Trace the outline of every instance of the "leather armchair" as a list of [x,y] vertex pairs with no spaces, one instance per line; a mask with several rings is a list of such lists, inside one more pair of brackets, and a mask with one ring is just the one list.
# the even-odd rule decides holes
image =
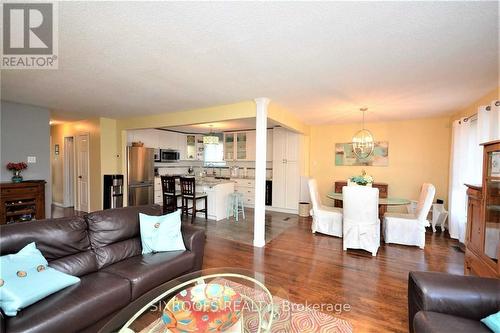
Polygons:
[[409,329],[410,333],[452,332],[456,333],[465,332],[491,332],[480,320],[500,310],[500,279],[484,278],[480,277],[455,275],[432,272],[410,272],[408,282],[408,297]]

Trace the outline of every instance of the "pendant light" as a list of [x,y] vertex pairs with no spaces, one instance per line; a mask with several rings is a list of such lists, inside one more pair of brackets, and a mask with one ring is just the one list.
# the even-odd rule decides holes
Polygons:
[[204,136],[203,137],[203,143],[206,144],[218,144],[219,142],[219,138],[212,130],[213,125],[209,125],[210,129],[210,133]]
[[353,150],[358,159],[365,159],[369,157],[373,153],[374,147],[374,141],[373,136],[370,131],[364,128],[365,116],[365,112],[369,109],[365,108],[362,108],[359,110],[363,112],[363,121],[362,130],[359,131],[354,135],[352,140]]

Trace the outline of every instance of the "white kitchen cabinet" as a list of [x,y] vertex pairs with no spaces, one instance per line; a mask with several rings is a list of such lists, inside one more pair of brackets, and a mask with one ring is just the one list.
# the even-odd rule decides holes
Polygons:
[[273,188],[272,199],[273,207],[296,211],[298,208],[298,204],[300,192],[300,169],[299,165],[300,143],[300,135],[282,128],[275,128],[273,131]]
[[159,143],[158,148],[163,149],[170,149],[177,150],[178,148],[178,133],[169,131],[161,130],[156,130],[158,133],[158,137]]
[[255,180],[253,179],[234,179],[235,183],[235,192],[241,193],[243,196],[244,205],[247,207],[252,207],[254,206],[255,198]]
[[255,161],[256,131],[241,131],[239,132],[224,132],[224,159],[227,161]]
[[249,131],[247,132],[246,133],[246,160],[251,161],[255,161],[256,157],[256,131]]
[[[228,196],[234,192],[234,183],[229,182],[223,183],[213,186],[202,186],[203,190],[207,195],[207,211],[208,219],[210,219],[218,221],[222,219],[226,218],[227,210]],[[201,209],[204,204],[202,199],[197,202],[198,207]],[[204,213],[197,213],[197,217],[204,217]]]
[[175,148],[179,151],[180,155],[180,160],[187,160],[187,135],[182,133],[176,133],[177,141],[177,148]]

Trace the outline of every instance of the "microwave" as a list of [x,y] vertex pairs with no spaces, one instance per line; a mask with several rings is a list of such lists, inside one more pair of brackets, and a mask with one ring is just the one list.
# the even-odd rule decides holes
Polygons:
[[180,155],[179,151],[171,149],[160,149],[160,161],[163,162],[175,162],[179,161],[180,157]]

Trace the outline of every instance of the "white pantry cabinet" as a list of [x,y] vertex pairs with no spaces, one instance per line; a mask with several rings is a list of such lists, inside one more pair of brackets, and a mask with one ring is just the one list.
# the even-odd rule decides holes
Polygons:
[[273,207],[284,209],[297,210],[298,206],[300,191],[300,168],[299,164],[300,144],[300,134],[279,127],[273,129],[273,178],[272,201]]

